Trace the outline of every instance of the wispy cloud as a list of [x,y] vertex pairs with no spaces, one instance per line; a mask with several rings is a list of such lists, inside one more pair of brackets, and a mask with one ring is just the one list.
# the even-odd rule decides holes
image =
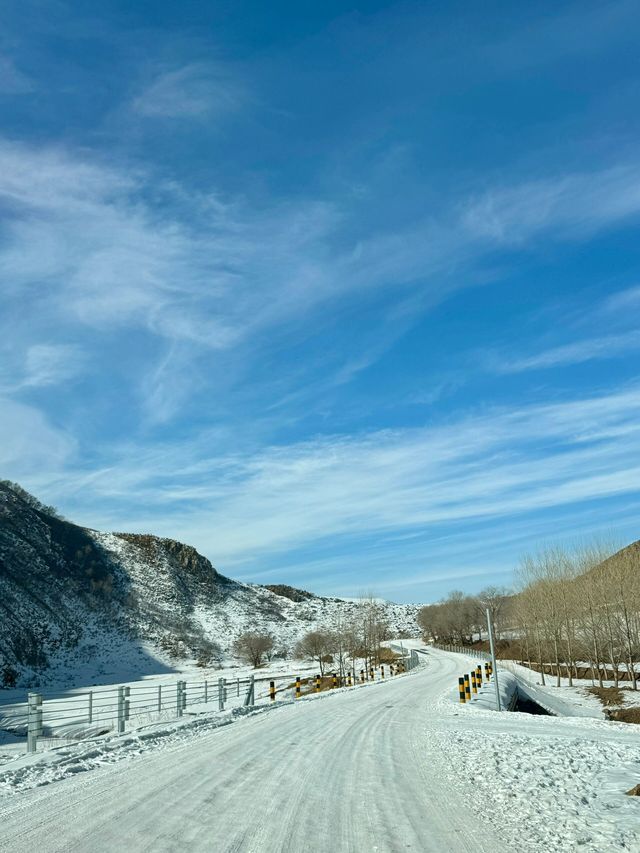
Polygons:
[[223,566],[259,570],[271,557],[306,548],[307,556],[323,543],[346,544],[355,537],[368,537],[369,548],[390,534],[452,530],[451,555],[462,523],[482,523],[491,528],[510,526],[521,514],[571,507],[590,501],[637,493],[640,469],[632,460],[640,458],[640,390],[636,387],[605,395],[561,403],[489,411],[435,427],[371,432],[357,436],[333,436],[247,453],[211,454],[216,439],[204,433],[178,445],[123,448],[102,471],[98,464],[90,475],[68,470],[63,479],[49,477],[43,485],[46,496],[53,490],[65,496],[65,508],[74,507],[74,489],[82,490],[82,515],[90,511],[86,495],[92,495],[91,520],[129,529],[151,530],[193,542]]
[[21,381],[21,387],[43,387],[57,384],[68,381],[82,369],[83,363],[82,351],[76,346],[56,344],[37,344],[29,347],[26,354],[24,375]]
[[626,354],[640,349],[640,331],[633,330],[625,333],[592,338],[548,349],[523,358],[496,357],[492,356],[490,363],[492,369],[502,373],[516,373],[525,371],[560,367],[584,363],[589,361],[619,357]]
[[2,414],[0,421],[0,469],[3,477],[27,481],[41,477],[44,471],[48,471],[50,476],[60,476],[67,465],[72,464],[78,441],[64,431],[53,426],[39,410],[6,397],[0,397],[0,407]]
[[613,312],[630,311],[634,317],[633,312],[640,310],[640,285],[636,285],[617,292],[611,295],[606,301],[604,306],[605,310]]
[[225,65],[218,63],[210,63],[199,62],[160,72],[155,78],[132,102],[132,109],[140,115],[153,118],[188,119],[208,117],[215,118],[238,109],[247,101],[247,94],[244,87]]
[[640,169],[629,167],[512,186],[450,204],[400,230],[374,228],[351,243],[348,238],[356,216],[349,196],[328,202],[310,197],[258,206],[247,201],[155,181],[152,171],[122,166],[56,147],[42,148],[5,142],[0,145],[0,200],[6,235],[0,253],[9,341],[14,317],[22,316],[24,299],[38,299],[39,313],[58,329],[81,326],[100,336],[137,329],[166,343],[146,372],[150,380],[145,383],[147,403],[168,418],[177,410],[184,383],[193,381],[192,361],[202,352],[222,352],[244,347],[243,363],[270,346],[276,328],[280,347],[299,334],[303,318],[330,316],[336,305],[377,299],[381,293],[394,296],[396,321],[361,354],[348,356],[335,382],[346,382],[378,358],[414,320],[475,279],[468,274],[495,248],[534,240],[541,232],[553,231],[556,238],[574,239],[584,227],[589,233],[640,211]]
[[464,204],[460,219],[471,235],[488,239],[502,245],[517,245],[542,234],[558,239],[578,239],[632,216],[637,216],[640,211],[640,167],[632,164],[598,171],[563,175],[490,190],[479,197]]
[[26,94],[34,90],[34,85],[30,78],[16,67],[16,64],[8,57],[0,54],[0,94],[7,95],[19,95]]

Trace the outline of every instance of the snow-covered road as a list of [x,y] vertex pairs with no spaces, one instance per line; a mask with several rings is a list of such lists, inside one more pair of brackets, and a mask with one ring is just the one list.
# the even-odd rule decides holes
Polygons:
[[53,751],[5,765],[0,777],[0,851],[48,851],[206,851],[213,853],[392,853],[396,851],[564,853],[640,850],[640,799],[623,794],[640,780],[640,747],[636,727],[585,717],[549,717],[495,712],[455,702],[458,675],[477,660],[429,649],[428,666],[385,682],[311,696],[236,719],[229,712],[225,720],[211,713],[126,735]]
[[49,851],[250,851],[254,853],[368,851],[500,851],[509,849],[467,805],[461,792],[444,781],[442,752],[421,734],[427,706],[452,684],[457,662],[445,655],[436,655],[425,670],[375,686],[296,703],[245,719],[133,760],[99,768],[20,794],[2,804],[1,847],[16,853],[37,849]]

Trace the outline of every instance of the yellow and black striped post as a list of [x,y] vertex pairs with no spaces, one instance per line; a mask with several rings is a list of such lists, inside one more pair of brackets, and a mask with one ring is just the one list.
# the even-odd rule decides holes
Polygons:
[[381,665],[380,670],[380,675],[381,679],[384,679],[385,675],[384,674],[384,665]]
[[365,673],[364,669],[361,669],[360,672],[360,679],[361,683],[364,683],[365,679]]
[[477,689],[476,670],[471,671],[471,683],[472,691],[474,695],[477,694]]
[[296,676],[295,687],[295,699],[300,698],[301,694],[301,681],[299,676]]
[[371,680],[375,680],[374,669],[373,667],[370,667],[370,678]]
[[333,673],[332,678],[332,686],[334,689],[338,687],[338,679],[336,673]]
[[321,677],[322,676],[318,675],[315,678],[315,692],[320,692],[321,688]]
[[276,697],[276,692],[275,683],[274,681],[270,681],[269,688],[269,693],[270,699],[271,701],[275,701]]
[[351,687],[352,685],[352,676],[351,671],[348,671],[347,676],[347,686]]
[[392,676],[395,674],[394,671],[394,665],[392,662],[390,665],[390,676]]
[[459,691],[459,702],[463,705],[466,701],[465,688],[465,684],[464,677],[459,677],[458,681]]
[[471,701],[471,692],[469,676],[468,674],[465,674],[464,677],[465,695],[466,701]]
[[485,676],[487,681],[491,680],[490,679],[490,669],[489,664],[487,661],[485,664]]

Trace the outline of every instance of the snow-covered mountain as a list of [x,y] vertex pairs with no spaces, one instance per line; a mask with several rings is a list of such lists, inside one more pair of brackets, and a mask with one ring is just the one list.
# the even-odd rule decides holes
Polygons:
[[[300,636],[315,628],[330,628],[354,615],[359,605],[357,601],[322,597],[284,585],[263,586],[237,582],[218,573],[209,561],[193,548],[170,539],[127,533],[103,533],[69,523],[12,483],[0,482],[0,681],[10,682],[16,673],[21,684],[55,681],[82,670],[96,678],[111,668],[115,660],[133,676],[156,672],[190,660],[209,665],[228,658],[233,640],[245,630],[269,631],[276,639],[276,651],[289,654]],[[386,602],[380,604],[394,634],[418,635],[417,605],[398,605]]]

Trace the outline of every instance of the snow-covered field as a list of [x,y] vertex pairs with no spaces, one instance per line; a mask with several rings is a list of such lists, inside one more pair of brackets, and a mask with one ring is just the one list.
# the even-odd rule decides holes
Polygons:
[[0,848],[20,851],[39,847],[48,851],[165,850],[281,852],[392,851],[595,851],[640,850],[640,801],[623,793],[640,781],[640,744],[635,727],[586,717],[547,717],[495,712],[457,703],[456,678],[474,660],[429,649],[425,665],[412,673],[353,690],[338,690],[245,713],[205,713],[169,723],[158,723],[130,734],[72,746],[9,762],[0,770]]

